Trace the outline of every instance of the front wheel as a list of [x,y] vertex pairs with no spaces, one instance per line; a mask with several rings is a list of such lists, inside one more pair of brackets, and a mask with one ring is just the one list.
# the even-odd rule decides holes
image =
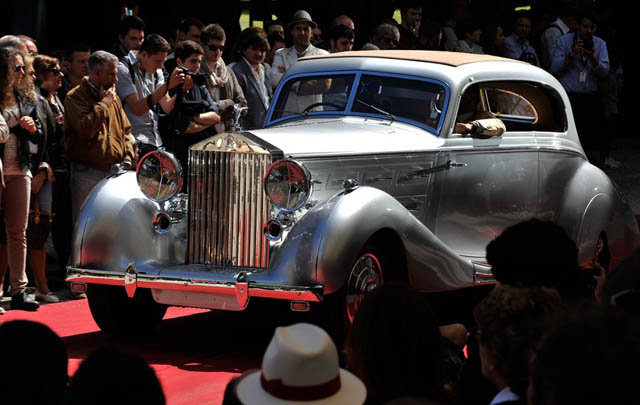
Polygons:
[[154,330],[166,313],[167,306],[159,304],[154,300],[149,289],[138,289],[132,299],[127,296],[124,288],[113,286],[92,284],[88,286],[87,296],[91,313],[96,323],[103,332],[115,336],[125,336],[145,334]]
[[352,325],[358,308],[367,294],[377,287],[384,283],[382,268],[376,251],[371,251],[363,250],[356,260],[351,269],[349,275],[346,285],[344,287],[344,300],[346,320]]

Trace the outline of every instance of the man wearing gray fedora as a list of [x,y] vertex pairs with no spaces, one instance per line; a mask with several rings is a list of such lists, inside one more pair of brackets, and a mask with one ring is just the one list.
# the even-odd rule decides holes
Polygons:
[[313,31],[317,26],[307,11],[303,10],[298,10],[293,16],[291,21],[288,25],[294,44],[292,47],[280,49],[276,54],[272,66],[272,84],[275,88],[286,71],[297,62],[298,59],[305,56],[320,55],[329,54],[326,50],[320,49],[311,45],[311,39],[313,35]]

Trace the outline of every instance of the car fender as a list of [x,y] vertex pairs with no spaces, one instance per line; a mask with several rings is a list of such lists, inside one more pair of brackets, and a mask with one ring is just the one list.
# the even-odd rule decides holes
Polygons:
[[346,281],[351,267],[361,249],[373,235],[382,230],[391,230],[400,239],[404,252],[391,252],[406,255],[407,279],[416,288],[422,291],[439,291],[473,285],[473,265],[467,260],[457,255],[443,243],[423,224],[393,197],[381,190],[370,187],[358,187],[356,190],[338,193],[321,208],[329,212],[325,221],[313,230],[319,237],[317,248],[317,280],[324,284],[325,294],[338,290]]
[[134,171],[128,172],[105,179],[96,185],[84,203],[77,221],[72,246],[72,252],[69,263],[71,267],[119,272],[124,272],[130,263],[134,263],[139,272],[156,275],[159,268],[170,265],[184,263],[186,243],[186,218],[178,223],[173,223],[165,234],[157,233],[153,227],[154,216],[163,210],[160,205],[146,198],[139,189]]

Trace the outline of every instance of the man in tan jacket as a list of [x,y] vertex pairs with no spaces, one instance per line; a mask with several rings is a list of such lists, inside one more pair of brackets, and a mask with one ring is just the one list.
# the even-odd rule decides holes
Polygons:
[[125,114],[121,103],[115,91],[115,84],[118,80],[117,71],[118,58],[106,51],[96,51],[89,58],[89,76],[82,79],[81,83],[67,94],[65,101],[65,129],[67,144],[67,157],[71,164],[71,186],[73,222],[77,220],[82,204],[95,185],[111,173],[111,167],[115,164],[120,164],[127,169],[133,169],[137,157],[134,146],[136,141],[131,134],[131,125]]

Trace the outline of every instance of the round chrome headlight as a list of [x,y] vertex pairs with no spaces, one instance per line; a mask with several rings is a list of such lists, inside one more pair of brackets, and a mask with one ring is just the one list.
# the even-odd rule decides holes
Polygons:
[[264,182],[264,188],[268,198],[277,208],[286,211],[295,211],[302,207],[310,198],[312,191],[312,183],[310,174],[305,166],[291,159],[284,159],[276,162],[267,170]]
[[161,150],[148,153],[141,158],[138,164],[136,172],[137,181],[141,191],[146,197],[155,202],[162,203],[172,198],[181,190],[183,182],[182,168],[178,160],[171,153]]

